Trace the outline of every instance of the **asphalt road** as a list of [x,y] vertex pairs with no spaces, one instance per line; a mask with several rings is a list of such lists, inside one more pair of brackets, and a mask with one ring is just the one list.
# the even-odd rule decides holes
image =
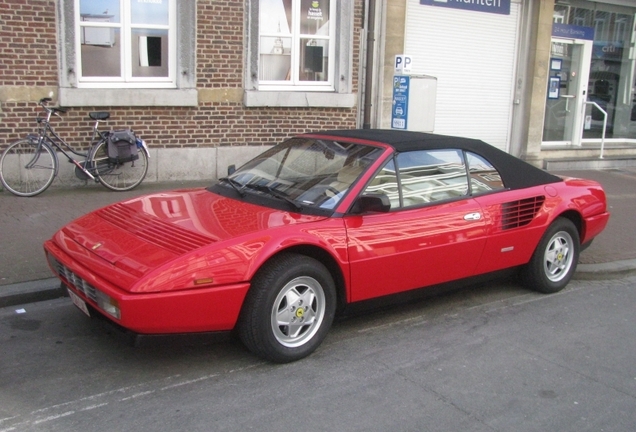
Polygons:
[[573,431],[632,431],[636,424],[636,346],[634,342],[636,291],[636,277],[609,281],[572,281],[565,291],[551,296],[529,292],[510,281],[463,289],[382,311],[355,316],[336,323],[323,345],[308,359],[285,365],[268,364],[252,356],[237,341],[215,342],[184,339],[156,341],[137,347],[127,345],[123,337],[98,322],[87,319],[67,298],[0,309],[0,431],[176,431],[296,430],[309,431]]

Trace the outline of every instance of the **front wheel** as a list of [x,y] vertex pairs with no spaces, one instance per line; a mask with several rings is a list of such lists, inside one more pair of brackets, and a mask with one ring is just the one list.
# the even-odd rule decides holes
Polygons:
[[294,254],[282,254],[265,264],[254,278],[241,312],[238,327],[239,337],[249,350],[263,358],[274,362],[285,363],[301,359],[312,353],[323,341],[333,321],[336,305],[336,293],[332,276],[323,264],[310,257]]
[[529,263],[522,268],[521,277],[525,287],[544,293],[554,293],[560,291],[568,284],[574,273],[579,259],[580,243],[578,230],[570,220],[565,218],[557,218],[548,228],[538,245]]
[[2,154],[0,158],[0,180],[3,186],[10,192],[18,196],[27,197],[34,196],[46,190],[53,181],[57,168],[57,158],[52,148],[44,142],[39,145],[36,140],[23,139],[11,144]]
[[105,141],[100,141],[94,150],[92,157],[92,167],[97,178],[106,188],[116,191],[127,191],[132,189],[139,185],[144,179],[148,170],[148,156],[144,149],[138,149],[138,159],[126,162],[113,162],[108,156],[108,143]]

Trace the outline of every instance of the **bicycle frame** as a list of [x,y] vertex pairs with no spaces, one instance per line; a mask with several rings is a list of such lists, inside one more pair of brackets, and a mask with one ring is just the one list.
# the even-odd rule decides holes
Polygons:
[[38,111],[36,118],[38,126],[34,132],[10,144],[0,155],[0,180],[3,186],[16,195],[26,197],[35,196],[48,188],[60,172],[60,153],[73,165],[75,176],[81,180],[92,180],[113,191],[125,191],[133,189],[143,181],[148,172],[149,151],[146,143],[130,130],[117,131],[109,130],[99,131],[100,122],[110,119],[110,113],[106,111],[98,111],[87,113],[94,122],[92,134],[87,147],[81,146],[76,149],[57,133],[51,123],[52,114],[61,117],[61,113],[67,113],[64,108],[47,106],[52,98],[43,98],[38,102],[42,109]]
[[[41,128],[37,136],[38,144],[38,151],[41,147],[45,139],[49,145],[60,151],[65,157],[87,176],[94,181],[98,181],[92,173],[86,168],[86,164],[83,165],[72,157],[70,153],[84,158],[84,162],[88,160],[92,150],[99,143],[107,139],[106,135],[102,132],[98,130],[99,120],[96,120],[93,129],[93,133],[91,139],[91,148],[85,154],[74,149],[62,138],[57,134],[50,124],[50,118],[54,111],[45,107],[46,114],[46,118],[38,116],[37,120]],[[31,167],[36,163],[39,156],[39,150],[34,159],[27,164],[27,167]],[[26,137],[31,140],[36,138],[35,134],[31,134]],[[59,164],[57,162],[54,176],[58,174]],[[59,160],[58,155],[54,152],[55,158]]]

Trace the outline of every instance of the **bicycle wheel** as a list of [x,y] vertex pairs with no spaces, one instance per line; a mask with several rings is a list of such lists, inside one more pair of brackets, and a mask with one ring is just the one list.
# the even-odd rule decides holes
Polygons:
[[108,157],[107,141],[102,141],[96,145],[92,157],[92,166],[96,176],[102,185],[109,189],[116,191],[125,191],[133,189],[141,183],[147,174],[148,166],[148,158],[146,153],[143,149],[139,149],[138,154],[138,159],[129,162],[119,163],[111,162]]
[[46,190],[52,182],[57,170],[57,158],[51,147],[43,142],[39,147],[37,143],[26,138],[12,143],[2,154],[0,158],[0,181],[7,190],[16,195],[24,197],[34,196]]

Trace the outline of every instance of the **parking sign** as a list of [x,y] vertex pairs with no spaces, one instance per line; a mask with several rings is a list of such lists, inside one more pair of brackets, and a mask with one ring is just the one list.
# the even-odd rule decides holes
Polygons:
[[412,57],[405,55],[395,55],[395,75],[406,75],[411,73],[412,63]]

